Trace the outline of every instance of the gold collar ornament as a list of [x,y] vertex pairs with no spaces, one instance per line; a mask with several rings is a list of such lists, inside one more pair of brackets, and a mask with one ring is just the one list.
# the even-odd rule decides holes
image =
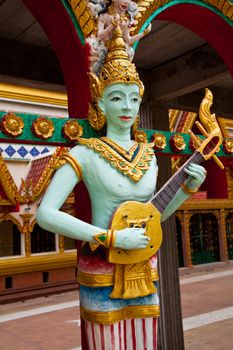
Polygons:
[[132,181],[138,182],[143,176],[149,168],[151,162],[154,154],[153,149],[153,143],[143,143],[139,144],[135,142],[128,152],[111,140],[105,137],[98,139],[94,138],[88,139],[79,138],[79,144],[85,145],[87,147],[92,149],[108,162],[109,162],[111,166],[115,168],[119,171],[124,175],[128,176]]

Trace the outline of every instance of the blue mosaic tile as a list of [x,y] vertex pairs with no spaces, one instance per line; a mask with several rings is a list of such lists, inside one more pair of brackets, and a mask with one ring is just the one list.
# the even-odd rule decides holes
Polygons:
[[45,147],[41,153],[42,154],[49,152],[49,150],[46,146],[46,149]]
[[19,155],[20,153],[20,156],[24,158],[25,156],[28,152],[25,148],[26,147],[22,146],[18,149],[17,153],[18,152]]
[[36,147],[33,147],[30,151],[29,153],[34,157],[40,154],[40,153]]
[[10,157],[12,157],[12,154],[13,156],[16,152],[14,148],[10,145],[5,149],[5,153]]

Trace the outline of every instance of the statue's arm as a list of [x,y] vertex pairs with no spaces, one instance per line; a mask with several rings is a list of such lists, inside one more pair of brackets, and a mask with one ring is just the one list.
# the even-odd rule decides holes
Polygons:
[[[186,187],[190,189],[191,191],[196,189],[200,187],[200,186],[204,181],[206,176],[206,172],[205,168],[199,165],[191,163],[184,171],[189,175],[187,176],[189,176],[185,183]],[[168,217],[174,213],[185,201],[187,199],[191,196],[181,188],[178,191],[169,203],[163,212],[161,216],[161,222],[165,221]]]
[[71,165],[67,163],[58,169],[53,178],[46,192],[37,212],[37,223],[43,228],[51,232],[64,235],[76,239],[87,241],[91,241],[92,237],[96,234],[103,231],[103,229],[94,226],[80,220],[66,213],[59,210],[65,201],[67,197],[72,191],[75,186],[80,180]]

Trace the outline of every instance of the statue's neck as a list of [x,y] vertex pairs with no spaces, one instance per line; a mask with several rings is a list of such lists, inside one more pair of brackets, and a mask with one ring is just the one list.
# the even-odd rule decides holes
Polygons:
[[116,132],[109,130],[107,130],[107,132],[106,136],[113,141],[125,149],[129,149],[132,145],[134,141],[130,139],[132,138],[131,137],[130,132],[126,132],[128,133],[122,131],[122,133]]

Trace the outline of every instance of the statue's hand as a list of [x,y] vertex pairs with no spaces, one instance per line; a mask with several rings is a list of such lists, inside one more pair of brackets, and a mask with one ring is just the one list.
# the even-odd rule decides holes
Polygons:
[[188,188],[192,190],[193,190],[200,187],[200,186],[204,181],[206,177],[207,172],[206,172],[205,168],[199,165],[192,163],[185,169],[184,170],[189,176],[186,182],[185,183]]
[[127,249],[141,249],[145,248],[148,244],[149,240],[149,237],[145,236],[145,229],[141,228],[126,228],[116,232],[116,237],[115,246],[116,248]]

